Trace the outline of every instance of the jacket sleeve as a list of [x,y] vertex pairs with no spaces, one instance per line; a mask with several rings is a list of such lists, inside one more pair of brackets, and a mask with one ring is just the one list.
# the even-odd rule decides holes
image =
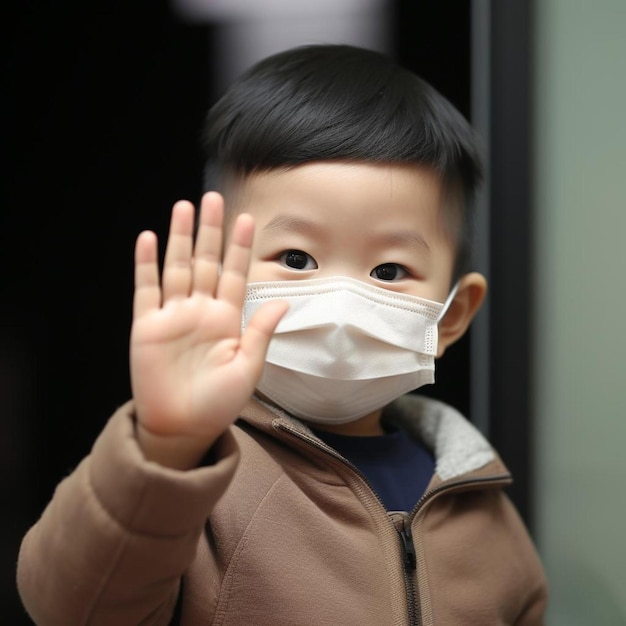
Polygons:
[[515,626],[544,626],[546,617],[546,612],[548,601],[548,585],[542,568],[538,565],[535,565],[535,585],[529,591],[526,603],[522,612],[515,622]]
[[18,563],[18,587],[23,603],[34,622],[40,626],[168,624],[176,605],[181,576],[193,560],[208,514],[226,489],[236,469],[239,453],[233,434],[226,432],[215,445],[212,465],[185,472],[171,470],[145,460],[135,438],[131,402],[114,413],[89,454],[71,475],[61,482],[39,521],[29,530],[22,543]]
[[520,581],[524,580],[524,600],[521,611],[514,623],[518,626],[543,626],[546,618],[545,614],[548,602],[548,584],[545,572],[534,545],[517,511],[509,500],[505,498],[506,504],[511,511],[514,518],[511,524],[513,531],[518,536],[519,552],[516,561],[520,569],[518,576]]

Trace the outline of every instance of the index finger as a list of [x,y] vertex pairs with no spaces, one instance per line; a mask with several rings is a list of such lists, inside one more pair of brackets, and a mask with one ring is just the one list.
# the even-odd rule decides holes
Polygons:
[[230,242],[227,248],[217,289],[217,298],[224,300],[237,307],[242,307],[245,296],[247,283],[247,278],[251,257],[251,252],[254,234],[254,218],[248,214],[240,214],[235,221]]

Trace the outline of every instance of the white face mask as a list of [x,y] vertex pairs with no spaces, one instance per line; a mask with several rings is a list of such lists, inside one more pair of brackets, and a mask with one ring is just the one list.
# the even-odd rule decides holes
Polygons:
[[263,302],[279,299],[289,302],[290,308],[280,322],[270,343],[262,376],[258,388],[266,397],[293,415],[312,422],[343,424],[370,414],[407,392],[434,381],[434,360],[437,350],[437,325],[455,295],[456,287],[445,304],[394,292],[347,277],[335,277],[323,279],[255,283],[249,284],[243,314],[243,327]]

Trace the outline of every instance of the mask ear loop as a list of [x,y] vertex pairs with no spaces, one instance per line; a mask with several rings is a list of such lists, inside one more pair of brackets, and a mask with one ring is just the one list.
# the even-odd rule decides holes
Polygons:
[[458,291],[460,281],[458,281],[453,287],[444,303],[441,311],[436,321],[437,325],[443,319],[456,296]]

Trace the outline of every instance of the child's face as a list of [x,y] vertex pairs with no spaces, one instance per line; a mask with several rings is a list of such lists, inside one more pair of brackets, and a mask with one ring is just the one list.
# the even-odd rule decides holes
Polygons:
[[335,276],[346,276],[396,291],[442,302],[448,295],[454,262],[454,244],[445,232],[441,214],[442,192],[440,180],[431,170],[410,165],[402,165],[332,162],[316,162],[285,170],[275,170],[249,176],[234,195],[231,210],[249,213],[255,217],[256,228],[249,278],[250,282],[307,279]]

